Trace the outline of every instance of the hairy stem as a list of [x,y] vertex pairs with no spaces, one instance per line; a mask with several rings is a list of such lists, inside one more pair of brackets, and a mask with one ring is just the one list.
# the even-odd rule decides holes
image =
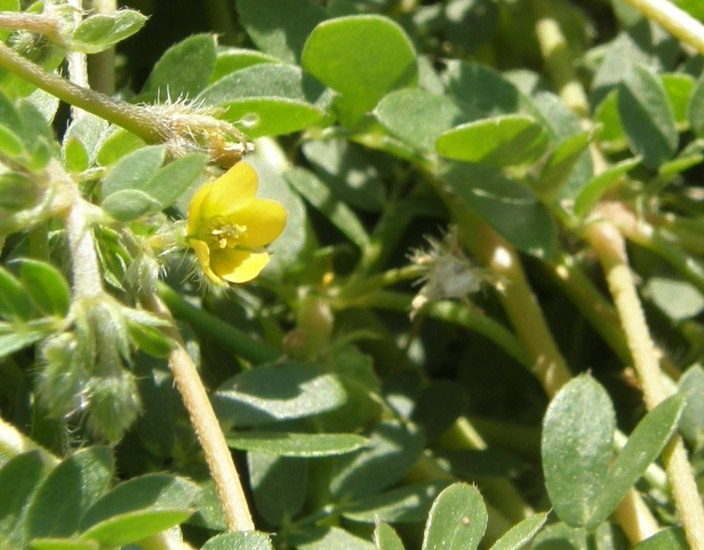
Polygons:
[[[255,528],[238,473],[220,426],[194,363],[186,350],[177,329],[170,329],[167,334],[176,342],[176,347],[169,354],[168,361],[178,388],[203,451],[220,499],[229,529],[233,531],[249,531]],[[155,295],[149,299],[149,308],[174,324],[173,318],[167,308]]]
[[156,115],[141,107],[114,100],[106,95],[68,81],[54,74],[47,71],[23,57],[4,44],[0,42],[0,67],[6,69],[65,102],[89,112],[121,127],[133,133],[148,142],[161,142],[169,136],[169,129]]
[[[658,363],[658,354],[651,338],[628,261],[623,236],[610,222],[594,222],[586,228],[585,234],[601,263],[628,342],[634,366],[639,376],[647,408],[651,410],[668,395]],[[679,435],[675,435],[663,455],[676,506],[690,546],[695,549],[704,549],[704,510],[682,440]]]

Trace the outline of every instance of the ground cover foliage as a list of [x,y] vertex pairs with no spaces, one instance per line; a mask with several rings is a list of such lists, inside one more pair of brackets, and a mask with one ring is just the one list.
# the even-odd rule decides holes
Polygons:
[[704,263],[704,80],[702,8],[695,0],[668,2],[545,0],[256,0],[102,3],[0,1],[0,548],[71,549],[126,548],[337,548],[649,549],[704,548],[704,514],[698,488],[704,463]]

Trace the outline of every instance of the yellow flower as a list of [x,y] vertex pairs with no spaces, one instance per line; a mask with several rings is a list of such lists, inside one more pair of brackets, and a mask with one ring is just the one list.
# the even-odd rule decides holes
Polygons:
[[256,277],[269,262],[270,256],[262,248],[277,238],[285,228],[287,215],[285,209],[277,202],[271,200],[256,198],[258,179],[256,172],[248,163],[240,162],[217,179],[201,187],[194,195],[189,206],[187,227],[189,244],[194,250],[204,272],[211,281],[218,284],[246,282]]

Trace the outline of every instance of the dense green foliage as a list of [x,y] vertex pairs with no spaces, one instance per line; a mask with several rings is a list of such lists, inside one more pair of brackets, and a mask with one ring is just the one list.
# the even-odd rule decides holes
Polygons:
[[[471,548],[684,549],[702,541],[686,518],[702,517],[701,497],[682,502],[678,491],[704,471],[704,187],[704,58],[623,1],[531,0],[263,0],[130,2],[118,11],[80,13],[61,0],[0,2],[0,549],[199,548],[210,549]],[[257,171],[259,195],[286,208],[287,228],[267,249],[272,258],[255,281],[231,286],[208,273],[219,249],[241,246],[246,257],[265,253],[258,245],[234,245],[248,229],[214,214],[208,252],[198,251],[188,230],[195,192],[242,158]],[[237,530],[227,508],[222,479],[213,467],[206,427],[230,447],[257,530]],[[193,384],[180,373],[193,360],[218,421],[188,396]],[[75,54],[88,54],[92,86],[120,100],[63,86],[69,79],[82,85]],[[699,2],[674,2],[695,17],[704,18]],[[58,99],[83,109],[71,113]]]

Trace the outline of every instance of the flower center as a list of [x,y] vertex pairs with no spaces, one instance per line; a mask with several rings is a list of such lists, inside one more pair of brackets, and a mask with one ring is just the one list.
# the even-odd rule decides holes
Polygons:
[[230,248],[230,249],[235,247],[240,237],[247,231],[247,227],[243,225],[227,223],[218,220],[214,222],[213,227],[209,233],[210,240],[213,245],[220,249]]

